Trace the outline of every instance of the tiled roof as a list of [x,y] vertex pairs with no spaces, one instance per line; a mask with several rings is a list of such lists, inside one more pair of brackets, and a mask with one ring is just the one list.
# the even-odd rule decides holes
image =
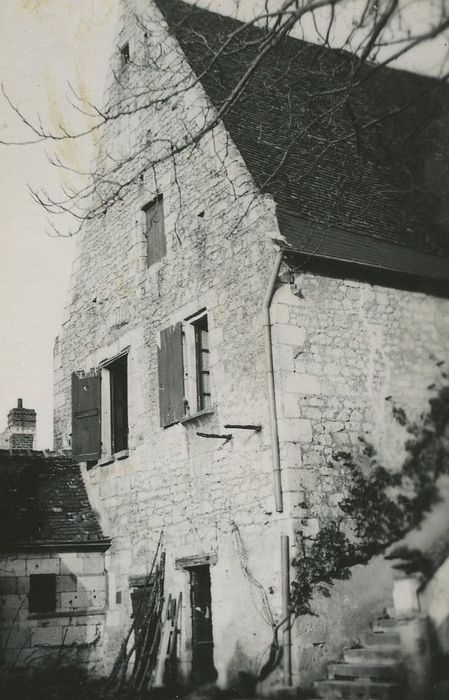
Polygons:
[[[353,87],[348,95],[347,87],[355,59],[347,52],[327,49],[289,37],[266,56],[253,75],[244,92],[224,117],[224,122],[259,189],[272,195],[276,203],[281,231],[293,248],[345,260],[326,240],[329,231],[345,240],[348,257],[363,262],[365,242],[384,244],[393,270],[401,265],[404,248],[423,254],[449,258],[449,136],[445,116],[449,110],[448,90],[435,80],[399,70],[364,66],[359,75],[360,85]],[[155,0],[193,68],[200,75],[223,42],[241,24],[235,20],[176,0]],[[257,52],[254,40],[259,38],[261,29],[245,28],[201,77],[201,82],[215,106],[219,108],[247,69]],[[420,266],[411,264],[410,272],[420,272]],[[432,269],[432,257],[425,257],[428,267]]]
[[89,501],[79,465],[70,458],[63,455],[34,452],[20,452],[0,450],[0,551],[12,551],[15,547],[65,545],[108,545],[109,541],[104,537],[96,514]]

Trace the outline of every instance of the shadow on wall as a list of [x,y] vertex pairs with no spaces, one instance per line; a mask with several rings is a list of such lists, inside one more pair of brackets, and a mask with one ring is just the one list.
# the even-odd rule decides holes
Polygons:
[[340,659],[343,648],[351,646],[359,641],[360,635],[368,631],[372,621],[385,614],[385,608],[392,604],[393,578],[391,565],[381,556],[377,556],[368,565],[358,565],[352,568],[352,577],[345,581],[337,581],[331,589],[329,598],[317,594],[311,604],[316,616],[310,615],[299,617],[292,629],[293,637],[293,663],[294,675],[298,674],[296,681],[303,687],[307,687],[314,681],[324,677],[328,663]]
[[258,673],[258,665],[261,660],[249,657],[243,650],[238,641],[235,646],[233,654],[227,668],[226,674],[229,691],[237,697],[249,698],[256,696],[256,689]]

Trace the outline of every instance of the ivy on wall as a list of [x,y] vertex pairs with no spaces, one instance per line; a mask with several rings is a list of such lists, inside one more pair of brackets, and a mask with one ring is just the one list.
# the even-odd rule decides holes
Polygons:
[[[420,525],[426,515],[439,499],[438,478],[449,473],[449,386],[446,382],[430,399],[428,411],[416,422],[409,420],[406,411],[394,403],[390,396],[385,399],[391,403],[393,419],[407,431],[409,438],[405,443],[406,457],[398,470],[388,470],[380,462],[374,446],[360,437],[361,449],[357,455],[343,451],[334,453],[329,467],[343,466],[348,476],[347,494],[339,505],[341,515],[322,523],[317,535],[312,538],[299,537],[298,555],[292,562],[296,572],[292,587],[291,611],[296,615],[313,614],[312,599],[317,592],[329,597],[332,584],[336,581],[351,578],[351,567],[357,564],[365,564],[403,539],[405,535]],[[395,566],[409,574],[419,571],[428,580],[449,554],[449,544],[430,554],[402,547],[390,552],[387,558],[400,560]],[[428,390],[436,390],[432,384]]]

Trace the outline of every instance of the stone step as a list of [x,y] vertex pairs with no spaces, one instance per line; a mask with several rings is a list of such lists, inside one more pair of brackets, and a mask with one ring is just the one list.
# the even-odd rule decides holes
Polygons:
[[379,618],[372,623],[372,632],[380,632],[395,631],[398,626],[398,620],[394,618]]
[[328,673],[329,679],[350,679],[352,678],[377,680],[382,681],[399,680],[403,675],[403,671],[399,663],[389,661],[385,661],[378,663],[331,663],[328,667]]
[[314,684],[315,689],[319,697],[328,700],[341,700],[345,699],[354,700],[404,700],[401,696],[401,685],[398,683],[363,681],[337,680],[328,680],[326,681],[319,681]]
[[374,645],[356,649],[344,649],[344,661],[348,663],[369,662],[375,662],[384,660],[399,661],[402,655],[402,648],[398,645],[383,645],[375,646]]
[[401,641],[399,632],[387,630],[389,631],[382,631],[367,633],[361,635],[360,639],[363,646],[397,645],[400,645]]

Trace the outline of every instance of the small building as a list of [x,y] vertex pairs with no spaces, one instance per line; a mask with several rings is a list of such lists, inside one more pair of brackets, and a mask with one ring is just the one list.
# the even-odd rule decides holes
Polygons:
[[10,450],[0,449],[0,597],[1,663],[19,667],[40,667],[50,664],[72,665],[101,673],[107,591],[107,578],[105,555],[110,543],[103,535],[97,516],[89,501],[79,465],[66,455],[22,449],[26,437],[27,447],[32,448],[36,412],[23,408],[19,399],[18,407],[9,412],[8,427]]

